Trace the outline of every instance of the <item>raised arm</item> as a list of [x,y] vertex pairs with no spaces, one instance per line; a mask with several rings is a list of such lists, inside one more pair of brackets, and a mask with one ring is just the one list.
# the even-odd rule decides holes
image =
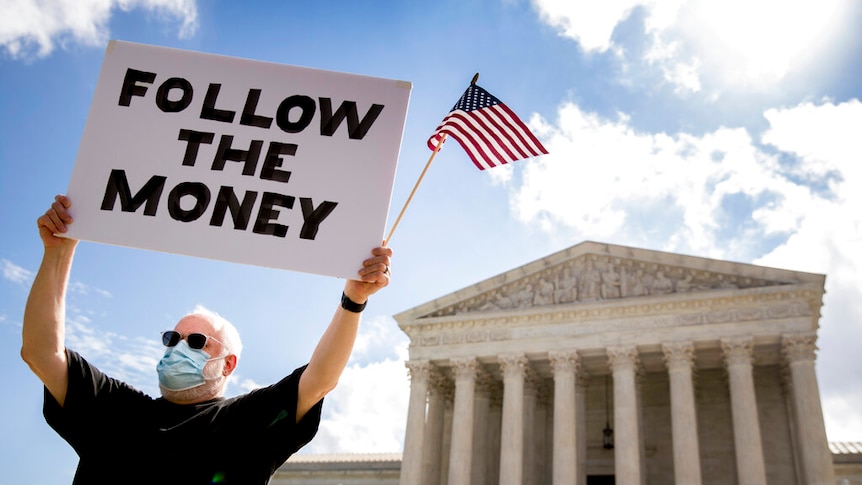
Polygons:
[[66,232],[67,226],[73,221],[67,211],[71,204],[66,196],[57,196],[51,207],[45,214],[38,218],[37,223],[44,248],[42,263],[32,285],[25,309],[23,323],[21,356],[62,407],[64,403],[68,386],[68,367],[64,341],[65,337],[65,300],[67,286],[77,240],[58,237],[53,234]]
[[[361,313],[347,310],[339,304],[331,322],[318,343],[306,369],[300,378],[297,402],[296,421],[300,421],[310,409],[335,387],[350,357],[358,330]],[[345,284],[344,293],[353,303],[364,304],[368,298],[389,283],[392,251],[389,247],[378,247],[373,250],[370,258],[365,260],[358,274],[358,280],[348,280]]]

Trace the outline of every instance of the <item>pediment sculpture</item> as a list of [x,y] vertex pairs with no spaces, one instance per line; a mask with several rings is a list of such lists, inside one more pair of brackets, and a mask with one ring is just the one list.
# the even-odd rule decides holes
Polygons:
[[791,282],[772,281],[742,276],[602,255],[587,254],[513,281],[504,283],[499,287],[445,307],[425,317],[438,317],[470,312],[488,312],[536,307],[594,302],[626,298],[633,298],[721,289],[739,289],[787,284]]

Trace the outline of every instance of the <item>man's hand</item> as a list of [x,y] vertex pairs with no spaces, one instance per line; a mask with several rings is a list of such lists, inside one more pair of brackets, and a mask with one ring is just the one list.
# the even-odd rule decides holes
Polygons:
[[371,251],[372,256],[364,261],[362,267],[358,272],[358,280],[351,279],[346,282],[344,292],[352,301],[361,304],[367,301],[369,297],[389,284],[391,275],[391,259],[393,252],[391,248],[387,247],[377,247]]
[[57,195],[52,205],[42,216],[37,219],[37,225],[39,229],[40,236],[46,249],[50,248],[73,247],[77,244],[77,240],[55,236],[55,234],[67,232],[67,226],[72,223],[72,218],[67,210],[71,205],[70,199],[64,195]]

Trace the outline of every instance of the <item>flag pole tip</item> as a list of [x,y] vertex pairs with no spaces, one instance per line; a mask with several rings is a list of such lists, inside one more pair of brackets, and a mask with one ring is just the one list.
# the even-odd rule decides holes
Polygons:
[[471,81],[471,85],[475,85],[478,80],[479,77],[479,73],[477,72],[473,77]]

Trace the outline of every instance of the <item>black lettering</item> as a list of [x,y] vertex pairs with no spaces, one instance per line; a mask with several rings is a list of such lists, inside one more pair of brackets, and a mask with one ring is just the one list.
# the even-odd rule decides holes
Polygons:
[[302,213],[304,222],[299,235],[300,239],[309,239],[314,240],[317,234],[320,223],[337,207],[337,202],[324,201],[315,209],[311,198],[305,198],[301,197],[300,200]]
[[[203,183],[195,182],[184,182],[179,184],[170,192],[168,200],[168,209],[171,216],[174,220],[185,222],[189,222],[197,220],[205,211],[210,201],[210,191]],[[195,198],[195,206],[189,210],[182,209],[181,204],[181,199],[186,196],[191,196]]]
[[240,120],[240,124],[250,126],[265,128],[270,128],[273,118],[269,117],[260,116],[255,113],[261,92],[261,89],[250,89],[247,98]]
[[245,230],[250,220],[250,216],[257,194],[255,191],[246,191],[241,205],[232,187],[223,185],[220,189],[216,199],[210,223],[211,226],[222,226],[227,211],[229,209],[234,223],[234,229],[239,230]]
[[253,227],[253,232],[258,234],[273,235],[277,237],[285,237],[289,226],[269,222],[277,219],[280,212],[272,207],[279,206],[292,210],[296,197],[267,192],[264,192],[256,221]]
[[188,142],[182,164],[184,166],[194,166],[197,158],[199,146],[201,143],[208,144],[212,144],[214,133],[206,132],[200,132],[192,130],[180,129],[178,140]]
[[[118,103],[121,106],[130,106],[131,96],[138,96],[143,97],[147,91],[149,85],[153,83],[157,73],[146,72],[128,68],[125,75]],[[144,85],[138,84],[143,83]]]
[[[301,95],[293,95],[283,100],[278,107],[276,115],[276,123],[282,130],[288,133],[298,133],[305,129],[310,123],[315,113],[316,109],[315,103],[313,99],[307,96]],[[290,111],[294,108],[298,108],[302,111],[299,120],[295,122],[290,122]]]
[[270,180],[287,183],[292,172],[284,170],[278,170],[277,167],[282,167],[283,161],[280,155],[287,155],[294,156],[297,148],[297,144],[286,144],[278,142],[271,142],[262,168],[260,177],[261,179]]
[[[169,79],[162,83],[157,92],[156,101],[157,106],[164,112],[179,112],[185,109],[191,103],[193,96],[193,88],[190,82],[185,79],[175,77]],[[182,90],[182,95],[180,99],[172,102],[169,98],[169,92],[174,89],[178,89]]]
[[241,175],[254,175],[256,171],[256,167],[260,154],[263,142],[262,140],[252,140],[250,144],[249,150],[245,151],[231,148],[233,136],[229,135],[222,135],[219,146],[212,165],[212,170],[220,171],[224,170],[225,162],[230,161],[242,162],[245,164]]
[[321,135],[328,136],[332,136],[346,116],[348,127],[348,134],[350,139],[362,139],[366,134],[383,109],[384,105],[373,104],[360,123],[358,116],[356,102],[354,101],[343,101],[336,112],[332,114],[332,104],[330,98],[319,97],[321,114],[320,118],[321,128]]
[[132,197],[124,169],[113,169],[109,177],[100,210],[112,211],[118,196],[121,202],[121,211],[128,212],[135,212],[146,200],[146,205],[143,215],[152,216],[156,215],[158,203],[167,177],[161,176],[154,176]]
[[235,115],[233,111],[217,109],[214,107],[220,91],[221,84],[210,83],[204,101],[200,116],[201,119],[206,119],[228,123],[232,123]]

